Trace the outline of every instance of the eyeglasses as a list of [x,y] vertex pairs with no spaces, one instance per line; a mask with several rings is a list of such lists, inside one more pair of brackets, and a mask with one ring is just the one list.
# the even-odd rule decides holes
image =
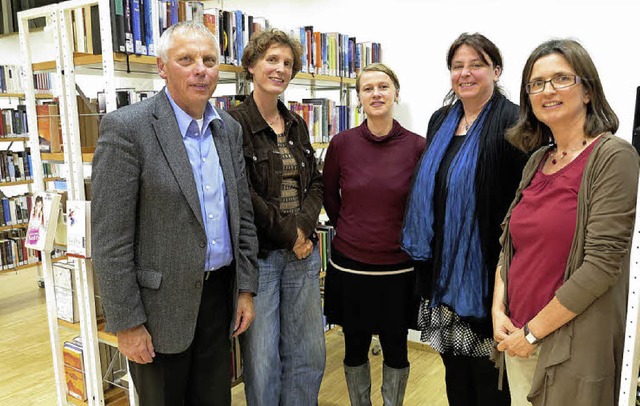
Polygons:
[[582,78],[576,75],[560,75],[548,80],[535,80],[527,83],[525,87],[527,93],[531,95],[532,94],[537,94],[543,92],[547,83],[550,83],[554,90],[557,90],[567,88],[573,86],[582,82]]

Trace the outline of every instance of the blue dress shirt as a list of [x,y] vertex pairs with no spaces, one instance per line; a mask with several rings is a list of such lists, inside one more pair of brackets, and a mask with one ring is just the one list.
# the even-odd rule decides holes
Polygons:
[[199,197],[201,212],[207,238],[207,256],[205,266],[205,271],[212,271],[228,265],[232,262],[233,256],[228,219],[228,199],[222,170],[210,125],[213,120],[223,120],[211,105],[207,102],[202,122],[203,126],[199,129],[198,122],[181,109],[174,101],[166,88],[166,93],[174,111],[192,169]]

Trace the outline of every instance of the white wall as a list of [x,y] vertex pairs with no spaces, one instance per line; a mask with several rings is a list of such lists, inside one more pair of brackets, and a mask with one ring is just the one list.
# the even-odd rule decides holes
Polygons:
[[[267,17],[273,25],[286,29],[312,24],[319,31],[337,31],[356,36],[359,41],[376,41],[382,43],[383,61],[391,66],[399,76],[401,87],[401,101],[396,111],[397,117],[407,128],[424,135],[430,115],[442,104],[442,100],[449,88],[449,78],[445,58],[450,43],[462,32],[481,32],[497,44],[503,54],[504,70],[501,82],[511,100],[518,103],[521,72],[528,54],[542,41],[557,37],[571,37],[580,41],[591,54],[599,71],[606,94],[621,123],[618,135],[630,141],[636,90],[640,82],[635,73],[640,67],[638,20],[640,13],[640,2],[632,0],[573,0],[528,2],[497,0],[461,0],[454,2],[443,0],[280,0],[268,2],[261,0],[226,0],[224,9],[239,9],[254,15]],[[0,64],[20,63],[17,37],[0,37]],[[51,49],[44,48],[42,52],[44,56],[35,60],[51,59]],[[212,0],[211,5],[215,6],[220,2]]]
[[640,83],[640,77],[635,74],[640,68],[639,35],[640,2],[625,0],[568,0],[556,1],[542,0],[535,2],[488,0],[460,0],[456,2],[441,0],[420,1],[416,0],[282,0],[267,2],[263,0],[229,0],[224,3],[225,9],[239,9],[255,15],[267,17],[273,25],[283,28],[311,25],[318,31],[337,31],[356,36],[359,41],[374,41],[382,43],[383,61],[392,67],[399,76],[401,87],[401,102],[396,111],[397,118],[408,128],[420,134],[425,134],[429,116],[440,106],[450,84],[445,59],[449,44],[462,32],[479,32],[487,36],[501,49],[505,66],[501,82],[511,100],[518,103],[522,68],[530,52],[544,40],[559,37],[571,37],[580,41],[590,53],[599,71],[608,100],[619,117],[621,124],[618,135],[626,139],[631,140],[636,88]]

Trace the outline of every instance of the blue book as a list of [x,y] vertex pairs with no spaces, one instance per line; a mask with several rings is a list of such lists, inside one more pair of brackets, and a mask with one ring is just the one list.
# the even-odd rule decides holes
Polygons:
[[328,37],[326,33],[322,33],[321,36],[322,43],[321,43],[322,65],[322,74],[328,75],[329,73],[328,47]]
[[155,49],[155,45],[153,39],[153,31],[152,8],[152,0],[143,0],[143,9],[144,31],[144,41],[146,45],[147,55],[154,56],[156,55]]
[[27,151],[27,158],[28,170],[31,177],[31,174],[33,174],[32,165],[31,155],[30,151]]
[[241,60],[243,52],[244,46],[244,20],[242,11],[237,10],[235,11],[236,23],[236,57],[239,65],[241,65]]
[[5,225],[12,225],[11,217],[10,212],[9,202],[8,198],[4,197],[6,198],[2,198],[3,214]]
[[304,25],[303,27],[299,27],[299,37],[301,44],[303,52],[302,53],[302,67],[301,71],[304,72],[308,72],[307,54],[306,35],[306,31]]
[[140,0],[129,0],[130,5],[129,3],[131,14],[130,13],[132,33],[133,45],[133,53],[140,55],[146,55],[146,49],[147,48],[143,49],[142,42],[142,34],[140,20]]
[[174,25],[174,24],[178,23],[179,11],[179,1],[177,0],[170,0],[170,4],[169,4],[171,12],[171,18],[170,25]]

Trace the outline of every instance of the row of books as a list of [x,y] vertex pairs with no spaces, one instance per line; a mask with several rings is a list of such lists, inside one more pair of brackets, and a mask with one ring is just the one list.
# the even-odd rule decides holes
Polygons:
[[[61,152],[63,145],[59,106],[57,101],[36,105],[40,152],[54,153]],[[78,129],[80,137],[80,142],[82,147],[96,147],[100,120],[98,100],[88,100],[79,95],[77,97],[78,123]]]
[[[154,90],[137,90],[134,88],[118,88],[116,91],[116,108],[118,108],[136,103],[151,97],[158,92]],[[104,91],[97,92],[97,112],[100,114],[106,114],[107,110],[106,105],[106,97]]]
[[328,262],[331,257],[331,242],[335,233],[335,228],[329,225],[318,224],[316,227],[316,233],[318,237],[318,243],[321,259],[321,270],[322,272],[326,271]]
[[33,199],[31,194],[25,194],[8,197],[2,197],[0,200],[0,227],[24,224],[29,223],[29,213],[31,212]]
[[[58,0],[0,0],[0,34],[8,34],[18,32],[18,21],[17,14],[18,12],[41,6],[58,2]],[[46,23],[45,19],[42,17],[29,21],[29,28],[44,27]]]
[[381,45],[376,42],[357,42],[355,37],[336,32],[325,33],[314,31],[313,26],[303,26],[292,30],[292,35],[298,37],[303,47],[302,64],[302,72],[317,74],[355,78],[362,68],[373,62],[381,62]]
[[[65,381],[68,395],[82,402],[87,402],[87,396],[86,375],[83,357],[83,347],[81,337],[77,337],[70,341],[65,341],[63,345],[63,361],[65,376]],[[129,376],[127,373],[127,359],[116,348],[101,343],[99,347],[100,365],[103,390],[106,390],[115,386],[127,389],[130,387],[129,382]],[[111,401],[115,404],[129,404],[125,395],[121,394],[116,398],[110,399],[106,399],[107,405]],[[75,404],[72,400],[70,403]]]
[[5,108],[0,110],[0,137],[23,137],[28,136],[28,126],[26,109],[26,105],[17,105],[16,108]]
[[0,232],[0,269],[4,270],[13,269],[30,264],[34,264],[40,262],[41,258],[40,252],[32,249],[27,248],[25,243],[26,239],[26,231],[23,229],[14,229]]
[[65,380],[68,394],[73,397],[82,401],[87,401],[87,396],[85,374],[84,367],[82,342],[79,336],[70,341],[65,341],[63,345],[63,360],[65,375]]
[[302,102],[289,101],[289,108],[294,112],[298,114],[304,119],[308,126],[310,138],[313,143],[329,143],[333,136],[340,132],[358,125],[364,120],[364,115],[354,106],[337,105],[331,100],[323,98],[302,99]]
[[0,151],[0,184],[4,182],[12,182],[30,180],[33,172],[31,158],[31,153],[29,147],[24,151]]
[[18,65],[0,65],[0,93],[20,93],[22,88],[20,81],[21,77],[20,73],[22,68]]
[[[321,224],[316,225],[316,231],[318,238],[318,245],[321,258],[321,272],[325,273],[327,269],[327,265],[331,255],[331,241],[335,233],[335,230],[332,226]],[[323,324],[325,333],[334,327],[334,325],[328,323],[323,313]],[[322,295],[322,306],[324,306],[324,287],[325,277],[321,277],[320,282],[320,287]]]
[[[0,93],[22,93],[21,76],[22,68],[18,65],[0,65]],[[33,74],[34,92],[37,94],[50,93],[53,86],[54,74],[50,72],[38,72]]]

